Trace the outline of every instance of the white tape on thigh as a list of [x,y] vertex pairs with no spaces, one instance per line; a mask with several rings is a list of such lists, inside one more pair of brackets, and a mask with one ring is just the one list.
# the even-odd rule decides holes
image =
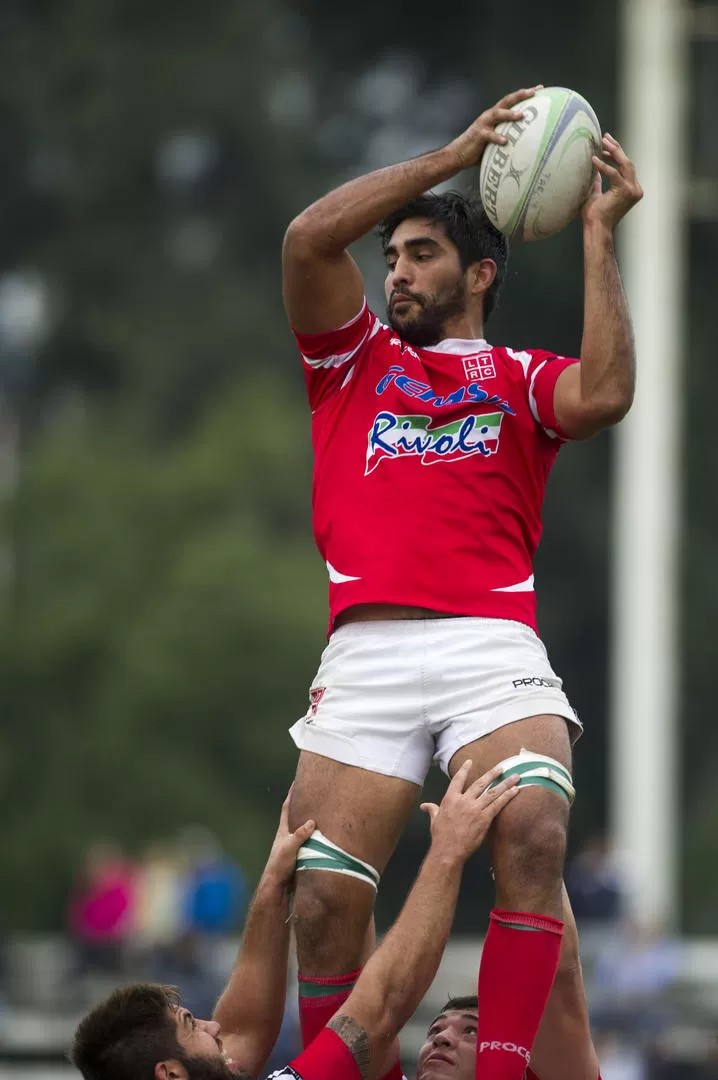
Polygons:
[[322,870],[356,878],[368,882],[376,891],[380,880],[380,874],[369,864],[349,854],[322,834],[320,830],[315,829],[311,836],[300,849],[297,858],[296,870]]
[[541,786],[561,794],[571,805],[575,798],[575,790],[571,776],[566,767],[551,757],[522,749],[520,753],[500,762],[503,774],[489,786],[495,786],[509,776],[520,775],[519,787],[530,786]]

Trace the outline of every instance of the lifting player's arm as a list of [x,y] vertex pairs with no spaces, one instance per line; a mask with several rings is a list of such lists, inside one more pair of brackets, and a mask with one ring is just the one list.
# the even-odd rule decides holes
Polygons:
[[487,785],[502,774],[500,768],[493,769],[463,791],[471,763],[465,763],[453,778],[440,807],[424,804],[431,817],[432,838],[431,846],[399,918],[369,960],[348,1000],[328,1025],[350,1049],[364,1080],[374,1080],[379,1074],[391,1043],[419,1005],[437,970],[451,929],[464,864],[482,843],[492,820],[518,792],[512,777],[489,791]]
[[591,1036],[588,1006],[582,977],[577,927],[565,886],[563,890],[563,909],[564,931],[558,970],[531,1053],[531,1073],[538,1080],[596,1080],[599,1076],[599,1064]]
[[[643,197],[635,167],[616,140],[606,134],[603,139],[603,152],[607,161],[595,156],[593,160],[598,173],[593,190],[582,211],[584,259],[584,325],[580,362],[565,369],[557,380],[554,393],[554,410],[559,425],[569,437],[579,439],[588,437],[622,419],[632,404],[635,382],[635,351],[630,317],[615,256],[613,232],[617,222]],[[609,188],[602,192],[602,176],[608,180]]]
[[250,906],[235,967],[215,1009],[213,1019],[219,1021],[224,1049],[236,1069],[254,1076],[260,1076],[280,1032],[285,1006],[290,930],[290,896],[298,851],[312,833],[315,824],[311,820],[291,834],[288,827],[289,795],[283,804],[280,822],[268,860]]
[[285,235],[283,249],[283,293],[285,307],[292,327],[300,333],[321,333],[334,330],[348,322],[360,312],[365,290],[360,271],[346,249],[378,225],[385,216],[408,201],[478,162],[488,142],[504,144],[507,138],[495,132],[496,124],[523,116],[515,107],[534,94],[534,88],[509,94],[484,113],[464,132],[445,147],[412,160],[381,169],[348,182],[312,204],[292,221]]

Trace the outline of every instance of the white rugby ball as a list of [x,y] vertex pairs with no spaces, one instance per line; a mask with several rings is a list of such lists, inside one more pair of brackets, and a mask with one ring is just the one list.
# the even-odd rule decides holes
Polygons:
[[589,194],[594,175],[592,155],[600,153],[601,131],[596,115],[588,102],[573,90],[558,87],[540,89],[533,97],[515,107],[524,113],[523,120],[499,124],[496,130],[508,138],[506,145],[490,144],[482,156],[480,168],[480,195],[487,214],[496,227],[507,236],[525,240],[543,239],[559,232],[575,217]]

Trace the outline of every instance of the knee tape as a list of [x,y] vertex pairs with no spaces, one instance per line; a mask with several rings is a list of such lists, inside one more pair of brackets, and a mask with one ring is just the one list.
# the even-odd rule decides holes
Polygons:
[[503,770],[502,775],[489,786],[494,787],[504,779],[513,775],[520,775],[518,787],[533,786],[541,786],[560,794],[572,805],[575,798],[575,792],[570,773],[562,764],[548,756],[522,749],[519,754],[499,762]]
[[315,829],[312,835],[299,850],[296,868],[297,872],[304,870],[321,870],[340,874],[365,881],[377,890],[381,875],[369,864],[349,854],[324,836],[319,829]]

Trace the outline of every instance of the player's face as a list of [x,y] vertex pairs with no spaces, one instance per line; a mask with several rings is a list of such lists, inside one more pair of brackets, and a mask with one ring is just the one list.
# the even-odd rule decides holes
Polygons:
[[457,249],[447,237],[443,227],[421,218],[412,218],[404,221],[397,227],[386,250],[387,273],[385,287],[389,323],[399,336],[409,344],[419,348],[435,345],[445,337],[444,328],[447,320],[463,314],[467,303],[466,279],[461,267]]
[[236,1075],[229,1067],[220,1036],[220,1025],[215,1021],[197,1020],[188,1009],[180,1008],[173,1011],[173,1018],[177,1027],[177,1039],[186,1056],[185,1065],[189,1080],[236,1080]]
[[416,1076],[418,1080],[474,1080],[476,1068],[477,1012],[468,1010],[444,1012],[432,1024],[419,1054]]

